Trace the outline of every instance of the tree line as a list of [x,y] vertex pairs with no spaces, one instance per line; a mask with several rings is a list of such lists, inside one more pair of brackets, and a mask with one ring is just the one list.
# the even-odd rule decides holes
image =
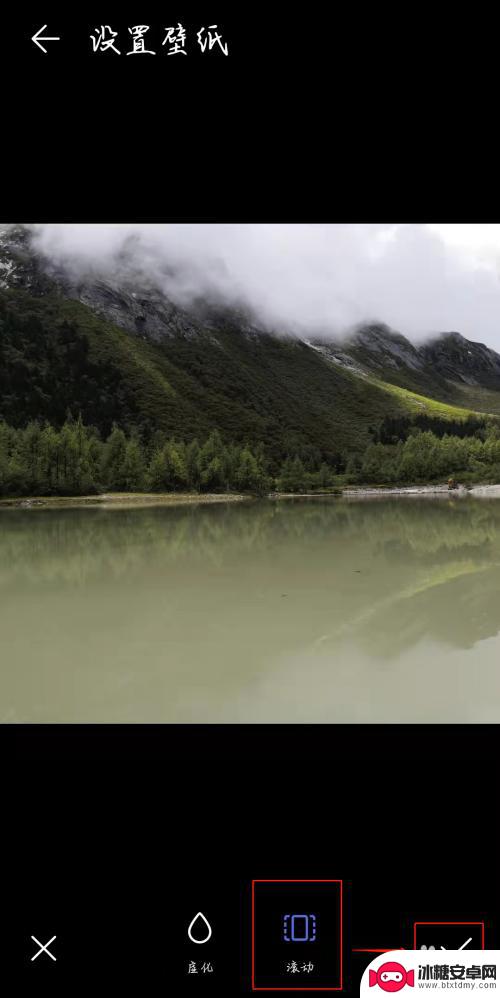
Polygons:
[[404,441],[400,440],[396,444],[371,443],[362,455],[353,455],[347,463],[346,475],[349,482],[361,484],[388,484],[424,482],[459,476],[463,481],[500,480],[500,430],[497,424],[490,423],[481,435],[463,437],[450,434],[438,435],[428,430],[424,431],[416,430]]
[[424,413],[417,413],[410,415],[396,415],[386,416],[377,427],[370,428],[372,438],[374,443],[392,444],[400,441],[404,441],[417,430],[429,431],[438,437],[448,436],[467,437],[476,436],[485,440],[491,420],[486,416],[470,414],[465,418],[452,418]]
[[271,469],[263,443],[255,446],[224,442],[216,429],[203,441],[185,441],[167,437],[163,432],[156,432],[146,441],[134,428],[127,434],[116,423],[104,441],[96,427],[85,425],[80,416],[76,421],[69,416],[59,430],[48,422],[31,421],[25,428],[15,428],[0,421],[0,494],[5,496],[30,495],[86,495],[104,491],[129,492],[153,491],[160,492],[184,491],[207,492],[238,491],[261,495],[273,489],[284,491],[300,491],[309,488],[327,487],[332,484],[335,472],[324,463],[315,471],[308,470],[298,456],[287,457],[277,470]]
[[126,432],[116,424],[104,440],[95,427],[84,424],[81,418],[68,417],[59,429],[47,422],[30,421],[25,428],[15,428],[0,420],[0,496],[41,495],[87,495],[104,491],[127,492],[215,492],[234,491],[262,495],[272,492],[301,493],[312,491],[336,491],[341,484],[390,484],[432,481],[460,476],[463,481],[500,480],[500,430],[498,424],[491,423],[474,436],[440,435],[415,427],[409,436],[394,443],[371,442],[363,453],[353,454],[345,460],[345,474],[339,474],[339,465],[290,454],[278,466],[270,462],[264,443],[253,446],[224,441],[217,430],[212,431],[206,440],[185,442],[157,431],[145,440],[136,428]]

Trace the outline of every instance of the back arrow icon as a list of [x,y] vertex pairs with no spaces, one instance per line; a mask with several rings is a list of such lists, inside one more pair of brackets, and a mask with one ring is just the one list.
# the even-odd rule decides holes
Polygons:
[[42,40],[44,42],[54,40],[60,40],[60,37],[46,37],[40,38],[41,33],[47,28],[47,23],[41,28],[32,36],[31,40],[47,55],[47,49],[41,44]]

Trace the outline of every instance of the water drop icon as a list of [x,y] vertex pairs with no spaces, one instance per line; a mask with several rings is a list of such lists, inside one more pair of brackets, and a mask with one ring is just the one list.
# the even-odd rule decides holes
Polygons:
[[191,922],[188,928],[188,936],[192,943],[201,944],[208,942],[212,935],[212,929],[206,917],[200,912],[198,912]]

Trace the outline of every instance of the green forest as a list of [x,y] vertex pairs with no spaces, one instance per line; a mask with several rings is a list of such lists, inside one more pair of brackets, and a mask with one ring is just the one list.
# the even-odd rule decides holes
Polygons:
[[69,416],[59,429],[47,422],[30,421],[26,427],[14,427],[0,421],[0,496],[65,496],[90,495],[105,491],[126,492],[242,492],[260,496],[272,492],[338,491],[343,485],[386,485],[442,481],[452,477],[465,483],[475,481],[500,482],[500,429],[495,422],[470,422],[468,436],[403,426],[405,438],[391,443],[371,442],[362,453],[350,455],[341,465],[326,462],[312,450],[305,455],[290,453],[282,463],[273,463],[264,443],[253,445],[224,441],[216,429],[203,441],[173,438],[158,430],[145,439],[136,428],[126,432],[115,423],[105,439],[95,427]]
[[406,439],[390,444],[378,442],[370,444],[361,456],[353,456],[347,461],[346,476],[351,483],[388,485],[433,482],[453,478],[458,479],[465,484],[471,482],[500,482],[500,430],[497,424],[492,422],[469,437],[447,434],[440,436],[429,430],[414,429]]

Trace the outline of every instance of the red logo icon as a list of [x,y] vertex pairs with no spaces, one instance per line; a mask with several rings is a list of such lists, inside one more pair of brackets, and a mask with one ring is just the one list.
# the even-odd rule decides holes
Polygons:
[[410,987],[414,987],[414,970],[406,971],[404,967],[400,964],[395,962],[387,962],[380,966],[377,971],[369,970],[369,986],[372,987],[378,985],[383,991],[391,993],[398,992],[406,985]]

